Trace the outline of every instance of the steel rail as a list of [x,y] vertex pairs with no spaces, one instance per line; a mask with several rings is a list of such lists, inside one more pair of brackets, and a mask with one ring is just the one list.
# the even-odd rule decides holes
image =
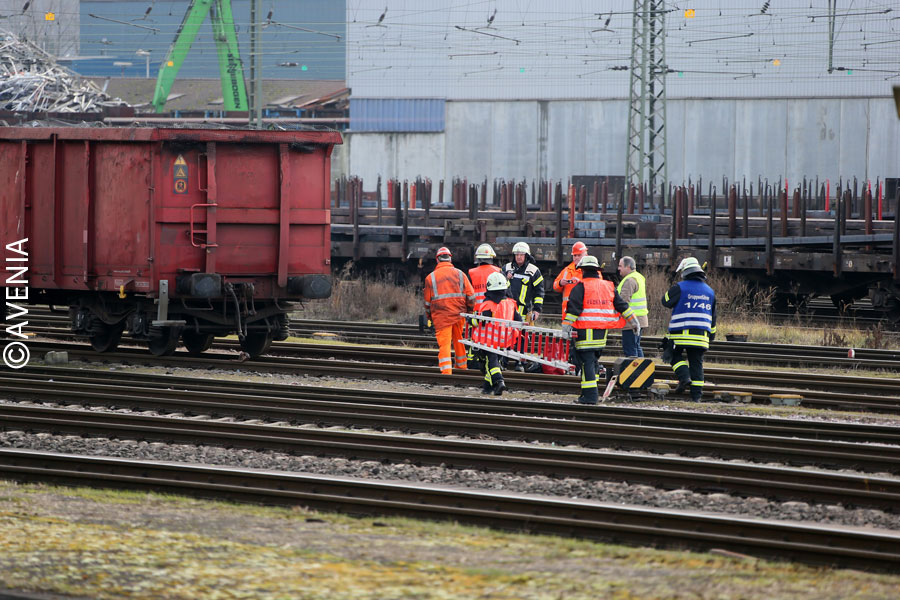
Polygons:
[[881,425],[802,420],[783,418],[667,410],[629,406],[602,405],[589,407],[578,404],[504,399],[489,395],[469,396],[345,388],[339,393],[333,388],[266,383],[262,385],[247,382],[116,371],[95,372],[63,367],[30,367],[25,373],[7,376],[0,373],[0,386],[13,385],[24,380],[64,382],[90,386],[103,385],[138,385],[142,388],[229,393],[267,400],[277,404],[278,398],[305,399],[323,399],[351,404],[382,404],[411,407],[456,410],[594,422],[631,424],[725,432],[783,436],[799,438],[900,445],[900,425]]
[[790,468],[728,463],[715,461],[530,446],[341,431],[298,429],[277,426],[115,413],[23,406],[0,405],[0,421],[6,429],[46,432],[56,435],[71,434],[197,445],[210,445],[354,459],[518,473],[551,477],[573,477],[647,484],[666,489],[688,488],[700,492],[760,496],[779,501],[801,501],[813,504],[830,503],[895,511],[900,507],[900,479],[878,478]]
[[[455,370],[452,376],[442,375],[433,367],[319,359],[297,359],[289,357],[268,356],[239,364],[230,356],[211,354],[195,358],[182,353],[167,357],[156,357],[138,349],[121,349],[114,353],[97,353],[78,344],[32,342],[31,351],[64,350],[81,361],[100,363],[115,361],[161,366],[207,369],[214,365],[266,372],[293,374],[305,373],[325,376],[403,380],[427,383],[480,386],[484,378],[476,372]],[[719,390],[750,391],[753,401],[766,402],[771,394],[802,392],[804,407],[891,413],[900,412],[900,379],[847,377],[790,372],[767,374],[749,370],[710,368],[704,370],[710,380],[703,392],[708,396]],[[548,376],[537,374],[507,373],[506,380],[520,389],[576,394],[580,391],[579,379],[569,376]],[[347,351],[347,346],[324,347],[312,344],[304,352],[328,356]],[[664,377],[673,378],[671,367],[657,364],[658,373]],[[383,358],[390,361],[396,353],[385,349]],[[769,387],[773,378],[777,380],[778,387]]]
[[[821,368],[837,367],[848,371],[861,370],[900,372],[900,357],[867,358],[860,355],[863,350],[854,350],[855,358],[848,358],[845,348],[841,357],[831,352],[827,356],[815,349],[794,351],[775,345],[725,342],[729,344],[748,344],[747,348],[735,348],[721,349],[714,344],[705,356],[705,361],[741,364],[758,364],[784,367],[789,366],[797,367],[810,366]],[[428,365],[436,364],[437,354],[433,337],[420,338],[397,333],[378,333],[377,337],[351,335],[354,340],[366,339],[384,345],[397,344],[397,350],[391,355],[405,364]],[[290,342],[274,342],[268,351],[270,355],[302,356],[322,352],[322,345]],[[29,325],[29,332],[43,337],[62,340],[84,340],[83,336],[77,335],[67,329]],[[385,350],[376,346],[359,346],[340,348],[335,347],[334,353],[365,360],[372,356],[384,356]],[[239,351],[240,347],[238,340],[219,339],[212,345],[215,349]],[[606,353],[613,356],[620,348],[617,338],[611,337]],[[309,330],[305,334],[312,336],[316,332]],[[305,332],[293,331],[294,334]]]
[[[848,358],[848,348],[744,342],[714,341],[706,355],[708,361],[798,366],[840,367],[849,370],[862,369],[900,371],[900,350],[854,348],[854,358]],[[291,323],[292,334],[311,335],[318,333],[334,333],[350,339],[361,339],[417,347],[436,348],[434,335],[421,335],[416,325],[355,322],[305,320],[293,319]],[[68,329],[68,319],[56,314],[30,313],[30,332],[51,336],[75,337],[71,331],[50,327],[42,327],[37,323],[61,323]],[[645,349],[655,348],[662,338],[654,336],[643,336]],[[610,334],[608,349],[615,351],[621,348],[618,333]],[[217,340],[215,346],[237,348],[237,342],[232,340]],[[273,349],[285,348],[290,345],[275,343]]]
[[[455,410],[409,407],[398,404],[351,403],[326,399],[256,397],[245,393],[205,392],[95,384],[72,384],[61,382],[22,381],[5,387],[5,394],[12,399],[162,411],[223,417],[256,418],[295,423],[314,423],[320,426],[361,427],[443,435],[483,436],[500,440],[518,440],[653,452],[673,452],[688,456],[715,456],[727,459],[753,460],[795,465],[816,465],[828,468],[843,468],[869,472],[900,473],[900,446],[882,445],[775,436],[569,420]],[[345,390],[334,390],[336,396],[344,395]]]
[[301,506],[324,511],[453,521],[489,527],[577,537],[621,543],[707,550],[717,548],[778,559],[872,570],[896,570],[900,564],[900,536],[890,532],[772,521],[660,509],[615,505],[596,502],[432,486],[419,483],[409,484],[210,466],[2,449],[0,453],[0,476],[20,481],[147,490],[249,502]]

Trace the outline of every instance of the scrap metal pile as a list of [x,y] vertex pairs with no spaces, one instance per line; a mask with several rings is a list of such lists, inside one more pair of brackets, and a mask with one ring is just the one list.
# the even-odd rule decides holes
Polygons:
[[77,74],[57,64],[52,56],[30,42],[24,41],[10,33],[0,29],[0,110],[57,113],[78,113],[101,112],[107,107],[128,106],[125,102],[117,98],[112,98],[90,81],[81,79]]

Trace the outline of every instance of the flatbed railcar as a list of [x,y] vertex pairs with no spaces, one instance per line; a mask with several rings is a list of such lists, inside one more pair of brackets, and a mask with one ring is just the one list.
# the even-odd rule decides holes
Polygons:
[[172,354],[180,341],[193,354],[208,350],[214,336],[237,334],[243,350],[253,357],[265,353],[272,341],[286,339],[291,301],[327,297],[331,293],[329,188],[331,151],[342,138],[334,131],[278,131],[128,127],[0,127],[0,240],[4,245],[27,238],[29,302],[69,307],[73,330],[88,337],[96,351],[114,351],[124,333],[145,342],[154,355]]

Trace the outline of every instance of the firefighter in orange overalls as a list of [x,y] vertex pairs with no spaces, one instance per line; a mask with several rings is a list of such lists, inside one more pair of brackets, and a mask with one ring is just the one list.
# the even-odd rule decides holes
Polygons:
[[582,278],[582,271],[576,266],[583,256],[587,255],[587,247],[583,242],[579,241],[572,245],[572,262],[561,271],[554,281],[553,286],[553,290],[562,293],[562,320],[565,320],[566,310],[569,297],[571,292],[574,287]]
[[577,334],[575,345],[575,359],[581,366],[582,379],[581,384],[581,394],[576,402],[583,404],[598,404],[599,398],[597,375],[597,363],[607,342],[607,333],[609,329],[620,329],[627,324],[639,335],[640,325],[628,303],[621,298],[612,283],[599,278],[599,264],[595,256],[585,255],[576,266],[583,271],[583,279],[575,285],[570,295],[562,329],[565,334],[570,335],[574,330]]
[[433,323],[439,347],[438,360],[440,369],[443,374],[452,374],[451,344],[455,355],[456,369],[467,369],[466,347],[460,341],[463,335],[464,321],[460,313],[473,311],[475,301],[475,295],[471,284],[465,273],[454,267],[451,262],[452,255],[448,248],[442,247],[436,252],[437,265],[434,271],[426,277],[424,288],[424,298],[425,310],[428,320]]
[[[509,284],[506,278],[500,271],[490,275],[486,281],[486,299],[479,305],[478,313],[483,316],[508,321],[523,321],[522,317],[517,311],[517,301],[507,295]],[[520,335],[518,330],[496,322],[481,322],[472,335],[472,340],[488,346],[502,349],[511,348],[518,342]],[[507,389],[501,371],[499,354],[487,351],[481,351],[484,356],[481,368],[485,379],[482,390],[483,393],[492,393],[499,396]]]

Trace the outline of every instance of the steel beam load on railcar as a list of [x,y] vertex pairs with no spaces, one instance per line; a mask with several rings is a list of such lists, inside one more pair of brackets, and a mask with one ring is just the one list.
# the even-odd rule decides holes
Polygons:
[[198,354],[209,348],[214,336],[238,334],[243,350],[253,357],[265,353],[272,341],[286,339],[291,301],[327,297],[331,294],[329,181],[331,149],[342,141],[338,132],[144,128],[0,127],[0,240],[4,245],[27,238],[29,301],[69,307],[73,330],[89,338],[97,351],[114,351],[126,330],[134,339],[145,341],[154,355],[171,355],[180,339],[191,353]]

